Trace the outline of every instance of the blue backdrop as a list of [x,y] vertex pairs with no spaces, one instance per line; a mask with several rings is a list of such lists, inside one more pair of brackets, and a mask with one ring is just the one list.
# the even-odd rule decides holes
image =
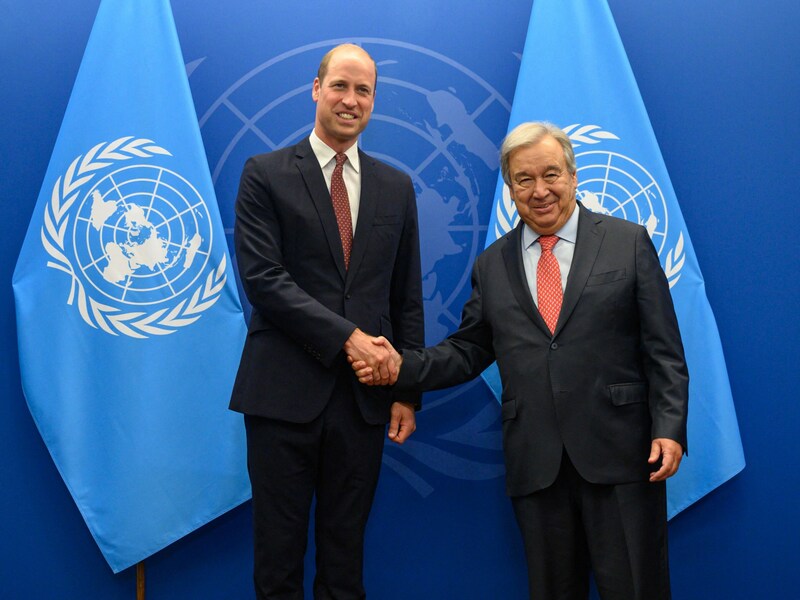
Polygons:
[[[748,465],[743,473],[678,516],[670,525],[674,598],[800,598],[800,585],[791,568],[798,561],[796,491],[800,485],[794,436],[799,429],[797,323],[789,311],[800,300],[797,253],[783,250],[799,241],[795,146],[800,138],[799,6],[789,0],[722,2],[683,0],[661,4],[609,0],[680,203],[722,337]],[[225,228],[230,228],[237,180],[245,156],[290,142],[306,134],[314,116],[309,87],[321,54],[342,39],[362,42],[378,61],[380,78],[373,121],[362,142],[367,151],[411,172],[419,195],[428,342],[437,341],[455,326],[468,291],[468,267],[483,245],[496,179],[496,147],[505,133],[532,1],[502,3],[441,1],[267,3],[254,0],[173,0],[173,10]],[[114,576],[94,543],[36,431],[21,393],[10,277],[43,178],[99,2],[38,0],[25,3],[2,0],[0,122],[2,211],[0,243],[0,342],[3,346],[0,487],[0,596],[7,598],[134,598],[134,570]],[[503,489],[497,404],[481,380],[457,389],[428,395],[412,444],[388,449],[367,540],[366,584],[374,598],[523,598],[525,582],[521,545]],[[252,598],[250,517],[247,503],[148,559],[148,598]]]

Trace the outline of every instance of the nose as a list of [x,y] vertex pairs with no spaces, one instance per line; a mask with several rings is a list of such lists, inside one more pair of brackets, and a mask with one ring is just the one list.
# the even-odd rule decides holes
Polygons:
[[354,90],[348,88],[343,95],[341,100],[343,104],[349,108],[356,106],[356,98]]
[[532,196],[535,198],[542,198],[546,196],[549,191],[549,187],[543,178],[538,177],[534,179],[534,183],[532,189]]

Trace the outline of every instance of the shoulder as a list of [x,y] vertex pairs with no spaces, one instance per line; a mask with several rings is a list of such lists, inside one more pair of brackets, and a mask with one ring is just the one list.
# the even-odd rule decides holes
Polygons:
[[[247,164],[259,166],[273,166],[291,162],[297,157],[301,157],[307,152],[303,143],[299,143],[272,151],[258,154],[252,156],[247,159]],[[310,152],[310,145],[307,151]]]
[[580,223],[584,223],[601,228],[614,235],[629,236],[635,237],[647,232],[645,228],[637,223],[631,222],[619,217],[594,213],[580,205],[581,214],[580,215],[581,219]]
[[410,176],[406,173],[384,162],[373,157],[359,148],[359,156],[361,163],[363,169],[370,171],[376,177],[385,181],[393,181],[405,184],[411,184]]
[[[638,223],[612,216],[595,214],[585,210],[587,227],[581,231],[584,221],[579,225],[578,244],[587,243],[592,245],[592,238],[603,240],[598,250],[606,255],[612,255],[616,257],[627,257],[652,267],[660,267],[657,250],[646,228]],[[585,217],[583,212],[580,217]]]
[[520,244],[519,236],[521,235],[520,230],[523,224],[519,224],[504,235],[493,242],[482,252],[479,255],[476,260],[476,266],[483,266],[488,264],[492,264],[496,261],[505,261],[503,254],[508,248],[513,248],[513,244]]

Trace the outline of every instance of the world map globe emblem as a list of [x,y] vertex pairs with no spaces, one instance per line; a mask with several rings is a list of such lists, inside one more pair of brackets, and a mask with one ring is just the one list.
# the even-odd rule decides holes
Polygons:
[[285,147],[306,137],[313,128],[314,105],[311,99],[311,83],[321,57],[329,49],[343,42],[353,42],[367,50],[379,66],[375,106],[370,123],[359,141],[359,147],[372,156],[410,174],[417,194],[425,310],[426,342],[438,342],[459,324],[461,307],[470,293],[470,271],[475,258],[483,249],[486,217],[490,212],[498,162],[498,149],[510,112],[510,104],[481,77],[452,59],[420,46],[380,37],[322,41],[299,47],[269,59],[242,75],[210,105],[200,118],[213,178],[228,234],[232,231],[232,203],[226,208],[225,199],[234,199],[242,166],[249,156]]
[[[453,59],[419,45],[383,38],[330,39],[301,46],[261,62],[233,82],[200,115],[199,121],[227,235],[233,234],[233,205],[243,166],[248,157],[296,144],[313,130],[315,106],[311,98],[312,81],[324,52],[347,41],[361,46],[375,59],[378,70],[375,106],[368,126],[359,140],[359,147],[368,154],[410,175],[416,192],[420,239],[426,345],[436,344],[459,325],[461,308],[471,293],[470,274],[475,258],[483,249],[499,166],[498,149],[510,116],[510,103],[479,75]],[[423,497],[433,492],[435,473],[456,479],[483,480],[501,477],[504,472],[498,419],[498,406],[494,399],[479,396],[464,398],[464,392],[478,381],[426,400],[424,408],[430,425],[438,418],[445,420],[442,426],[451,428],[444,406],[457,399],[463,410],[475,406],[475,416],[462,426],[427,441],[425,432],[418,433],[412,443],[386,450],[383,461]],[[425,477],[417,467],[421,462],[427,468]],[[481,460],[469,452],[487,452]],[[197,61],[189,67],[198,70]]]
[[578,181],[577,198],[585,207],[594,212],[618,217],[640,224],[646,228],[660,256],[668,238],[669,218],[665,197],[653,176],[641,164],[626,156],[615,152],[592,150],[576,154]]
[[74,268],[92,288],[116,304],[131,305],[153,305],[172,299],[195,285],[206,269],[212,238],[210,219],[206,205],[197,190],[182,176],[170,170],[155,165],[126,165],[100,177],[83,197],[76,211],[73,233]]
[[[212,259],[213,227],[207,205],[200,193],[185,177],[159,164],[163,157],[173,157],[171,152],[146,138],[127,136],[108,141],[103,141],[75,157],[56,179],[44,210],[40,239],[49,257],[47,266],[70,277],[66,304],[74,307],[86,325],[110,335],[139,339],[169,335],[195,322],[216,303],[227,282],[227,258],[224,252]],[[138,161],[153,159],[149,164]]]

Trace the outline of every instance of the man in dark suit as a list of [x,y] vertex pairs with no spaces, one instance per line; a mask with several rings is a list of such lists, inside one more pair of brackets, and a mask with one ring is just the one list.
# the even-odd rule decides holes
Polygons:
[[303,565],[312,499],[316,494],[316,573],[313,596],[318,599],[364,599],[362,579],[363,536],[378,478],[387,421],[389,439],[402,444],[415,428],[414,409],[420,394],[360,386],[346,361],[346,354],[371,365],[378,384],[397,374],[387,349],[370,343],[368,335],[383,336],[401,349],[424,345],[419,248],[415,193],[409,177],[361,152],[355,143],[372,115],[377,77],[375,62],[363,49],[347,43],[330,51],[323,59],[311,93],[316,105],[315,127],[310,137],[291,147],[248,159],[243,172],[236,204],[235,244],[242,284],[253,309],[247,338],[232,395],[231,408],[245,414],[249,472],[252,486],[255,542],[255,584],[258,599],[303,599]]
[[[669,287],[645,228],[616,218],[591,213],[576,202],[577,172],[571,142],[561,130],[547,123],[526,123],[511,131],[501,149],[501,170],[522,222],[479,256],[473,269],[473,293],[464,308],[460,328],[436,347],[394,354],[401,366],[396,388],[436,390],[474,378],[496,359],[503,385],[502,412],[507,486],[525,544],[531,599],[587,599],[591,570],[603,600],[653,600],[670,598],[667,548],[665,479],[676,472],[686,447],[688,375]],[[357,360],[352,364],[365,383],[372,383],[372,369]]]

